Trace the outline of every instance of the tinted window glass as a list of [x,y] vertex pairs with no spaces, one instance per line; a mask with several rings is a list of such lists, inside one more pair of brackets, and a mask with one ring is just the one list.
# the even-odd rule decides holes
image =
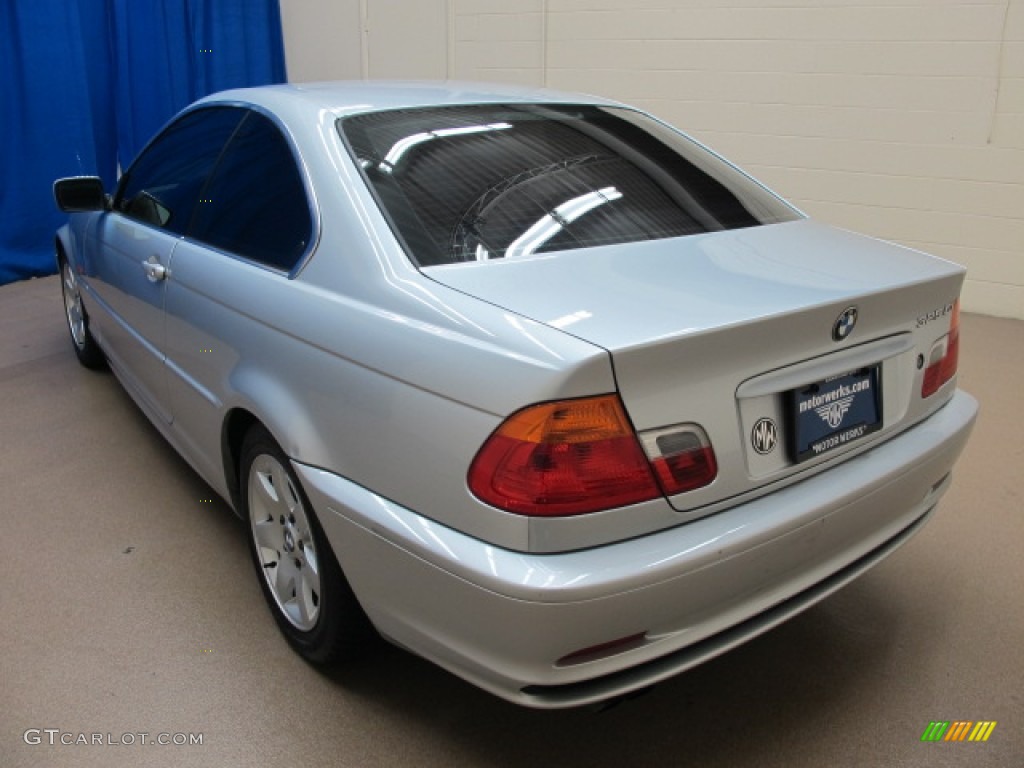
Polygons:
[[793,209],[711,153],[658,122],[632,110],[566,105],[482,105],[376,112],[342,119],[340,129],[407,249],[421,265],[515,257],[558,250],[672,237],[797,219]]
[[189,113],[167,128],[134,162],[122,180],[115,205],[117,209],[131,217],[178,234],[184,234],[187,229],[200,191],[224,146],[245,114],[244,110],[231,108],[209,108]]
[[251,112],[230,143],[203,192],[190,235],[211,245],[272,267],[290,271],[305,252],[312,233],[311,215],[303,182],[288,143],[274,124],[263,115]]

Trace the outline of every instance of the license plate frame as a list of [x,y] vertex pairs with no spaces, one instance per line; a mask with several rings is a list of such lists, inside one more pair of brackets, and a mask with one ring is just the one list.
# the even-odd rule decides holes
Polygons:
[[881,365],[875,364],[824,379],[788,392],[790,419],[790,450],[794,462],[799,463],[823,456],[880,430],[882,426]]

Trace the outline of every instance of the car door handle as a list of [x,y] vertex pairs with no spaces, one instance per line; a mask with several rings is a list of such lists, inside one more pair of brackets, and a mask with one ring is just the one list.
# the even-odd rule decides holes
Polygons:
[[143,261],[142,265],[149,281],[155,283],[167,278],[169,274],[167,268],[158,262],[158,257],[154,255],[150,257],[147,261]]

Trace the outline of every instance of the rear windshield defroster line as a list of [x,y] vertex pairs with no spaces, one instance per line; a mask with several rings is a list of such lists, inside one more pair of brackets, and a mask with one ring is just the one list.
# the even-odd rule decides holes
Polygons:
[[422,266],[522,257],[563,250],[675,237],[788,221],[799,217],[794,209],[706,149],[656,120],[634,110],[585,105],[517,104],[418,108],[367,113],[340,119],[339,129],[381,207],[414,262]]

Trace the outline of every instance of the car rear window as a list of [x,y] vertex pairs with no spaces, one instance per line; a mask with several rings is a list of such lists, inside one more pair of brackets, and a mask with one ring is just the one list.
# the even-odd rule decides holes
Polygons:
[[414,260],[422,266],[519,257],[562,250],[666,238],[787,221],[799,217],[793,209],[745,175],[690,139],[648,116],[630,109],[571,105],[519,104],[423,108],[374,112],[340,119],[339,129],[393,227]]

